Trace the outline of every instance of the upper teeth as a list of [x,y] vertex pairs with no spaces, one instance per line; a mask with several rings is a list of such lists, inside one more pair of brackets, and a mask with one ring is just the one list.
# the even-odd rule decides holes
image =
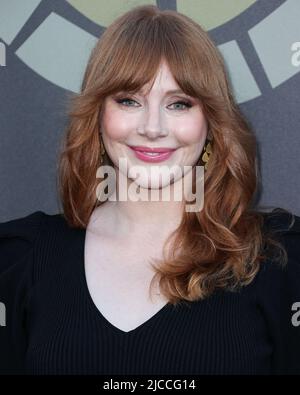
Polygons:
[[155,152],[143,152],[142,150],[143,153],[151,156],[155,156],[160,154],[161,153]]

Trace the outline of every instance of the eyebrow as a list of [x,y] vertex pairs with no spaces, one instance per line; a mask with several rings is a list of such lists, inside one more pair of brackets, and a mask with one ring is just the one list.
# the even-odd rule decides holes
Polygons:
[[170,94],[185,93],[180,89],[176,89],[174,90],[170,90],[166,92],[166,94]]
[[[172,94],[186,94],[180,89],[172,89],[174,90],[169,90],[165,92],[165,95]],[[140,90],[142,91],[138,91],[142,94],[144,94],[144,90]]]

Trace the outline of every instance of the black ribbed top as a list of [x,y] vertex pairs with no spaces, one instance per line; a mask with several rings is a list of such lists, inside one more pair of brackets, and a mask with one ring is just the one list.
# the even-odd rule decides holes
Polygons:
[[293,304],[300,301],[300,217],[295,216],[296,221],[292,229],[287,229],[287,214],[279,214],[272,220],[270,214],[265,214],[265,224],[283,229],[279,233],[288,253],[288,264],[284,269],[270,259],[265,261],[253,281],[248,285],[235,292],[219,290],[203,301],[185,302],[175,307],[168,303],[154,316],[133,330],[125,332],[112,325],[95,306],[87,288],[84,266],[85,229],[70,228],[61,214],[50,215],[39,210],[25,217],[0,223],[0,301],[6,306],[6,326],[0,326],[0,373],[43,374],[243,374],[278,374],[289,373],[300,374],[300,324],[300,316],[292,324]]

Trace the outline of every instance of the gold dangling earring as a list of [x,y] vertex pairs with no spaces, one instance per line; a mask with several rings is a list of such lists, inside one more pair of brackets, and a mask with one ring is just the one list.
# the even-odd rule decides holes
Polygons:
[[204,163],[205,163],[204,168],[206,170],[207,170],[209,158],[212,152],[212,149],[211,140],[206,140],[207,143],[205,144],[204,149],[204,153],[203,153],[201,158]]
[[104,158],[103,158],[105,153],[105,149],[104,144],[100,133],[99,137],[100,141],[100,158],[99,163],[100,161],[99,165],[101,166],[103,164]]

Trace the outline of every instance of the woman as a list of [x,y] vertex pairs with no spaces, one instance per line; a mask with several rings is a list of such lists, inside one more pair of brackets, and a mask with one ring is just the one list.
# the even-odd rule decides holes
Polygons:
[[[92,52],[84,77],[81,92],[73,101],[59,166],[59,190],[64,210],[55,216],[38,211],[25,217],[0,224],[0,301],[6,306],[6,326],[1,328],[1,372],[37,374],[269,374],[300,373],[300,330],[297,326],[297,304],[300,300],[300,218],[280,208],[264,214],[253,207],[258,184],[255,138],[233,99],[222,59],[216,47],[200,26],[187,17],[174,11],[162,11],[153,5],[134,8],[114,21],[106,30]],[[175,188],[201,165],[205,177],[192,180],[190,193],[204,184],[203,206],[197,210],[186,211],[188,198],[175,199]],[[171,191],[169,200],[135,199],[139,192],[145,195],[154,191]],[[170,178],[161,176],[161,166],[176,167]],[[104,175],[102,165],[114,170],[115,174]],[[120,199],[125,183],[129,198]],[[136,168],[144,170],[137,178]]]

